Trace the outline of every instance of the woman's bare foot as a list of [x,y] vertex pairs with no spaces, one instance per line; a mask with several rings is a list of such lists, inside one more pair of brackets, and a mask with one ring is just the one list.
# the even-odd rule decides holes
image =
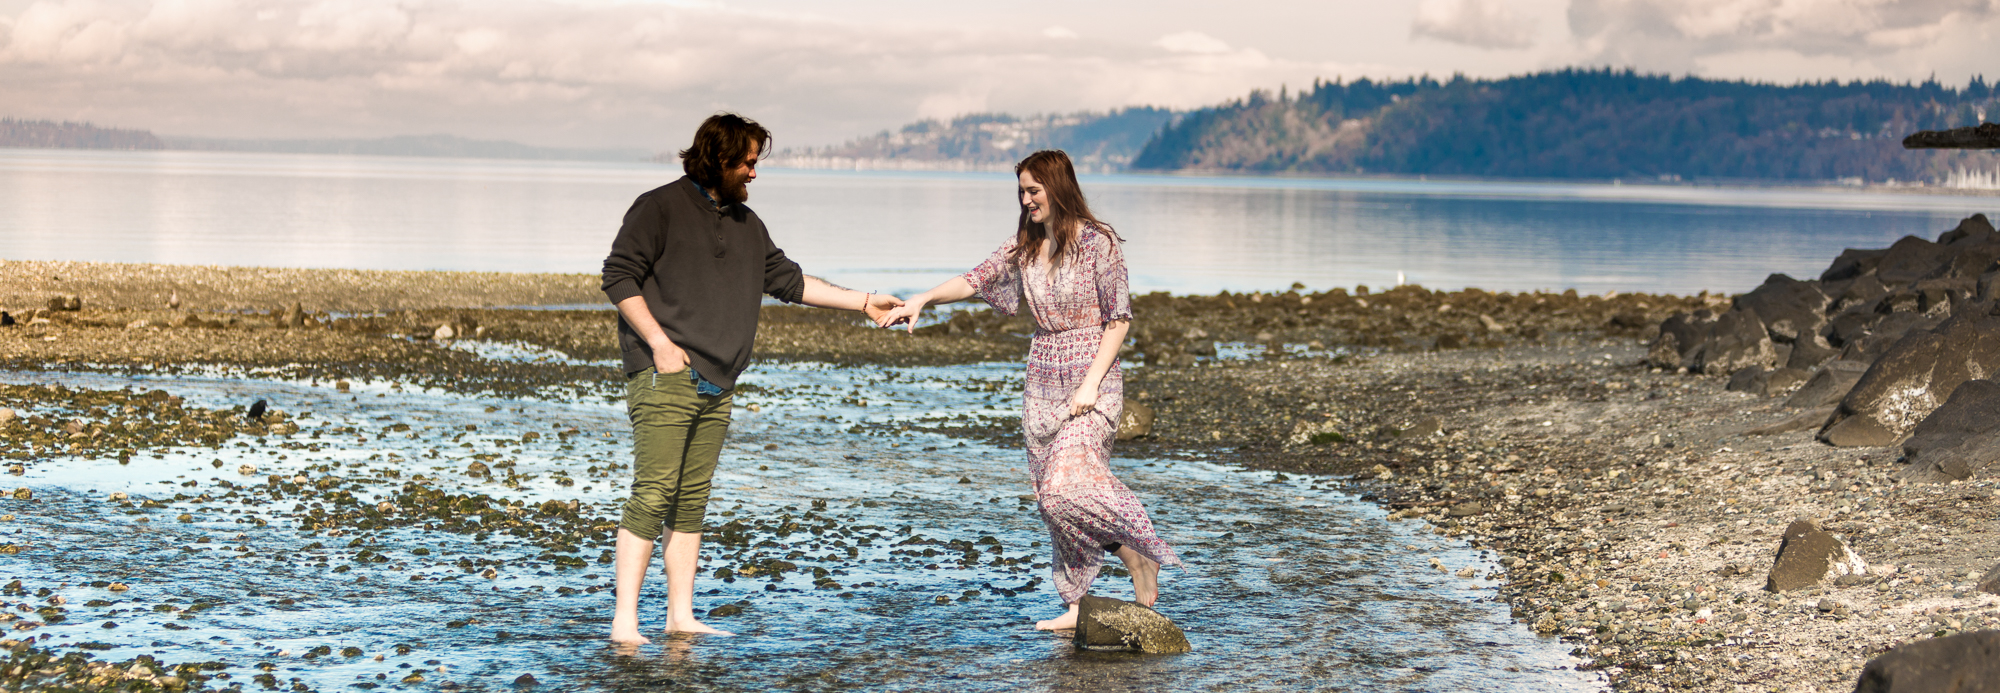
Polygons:
[[1152,607],[1157,600],[1159,594],[1157,577],[1160,569],[1160,564],[1134,551],[1128,547],[1122,547],[1116,554],[1123,561],[1132,579],[1134,590],[1134,601],[1143,606]]
[[708,634],[726,636],[733,636],[733,633],[716,629],[706,625],[695,619],[690,618],[682,621],[670,621],[666,629],[667,633],[689,633]]
[[1052,631],[1061,630],[1070,630],[1076,628],[1079,607],[1075,604],[1070,604],[1066,613],[1058,618],[1036,622],[1036,630]]

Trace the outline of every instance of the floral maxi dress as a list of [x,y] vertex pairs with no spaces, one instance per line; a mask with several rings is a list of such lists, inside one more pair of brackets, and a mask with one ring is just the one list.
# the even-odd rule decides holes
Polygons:
[[1047,263],[1034,259],[1019,267],[1008,259],[1017,244],[1011,240],[963,277],[997,311],[1012,316],[1023,298],[1037,325],[1027,361],[1022,421],[1031,474],[1042,517],[1050,533],[1054,551],[1053,578],[1063,602],[1071,605],[1087,592],[1098,572],[1105,553],[1123,545],[1162,565],[1180,565],[1180,559],[1156,533],[1138,498],[1112,474],[1107,462],[1123,406],[1122,371],[1115,361],[1103,378],[1095,409],[1075,418],[1069,415],[1070,401],[1098,352],[1107,321],[1132,318],[1126,270],[1117,240],[1095,227],[1085,226],[1057,269],[1050,271]]

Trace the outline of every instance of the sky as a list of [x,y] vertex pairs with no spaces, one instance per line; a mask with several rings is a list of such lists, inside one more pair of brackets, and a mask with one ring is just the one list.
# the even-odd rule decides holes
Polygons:
[[1822,79],[1966,82],[1973,74],[2000,75],[2000,0],[1230,0],[938,2],[934,0],[741,0],[730,2],[615,0],[0,0],[0,116],[89,122],[176,135],[235,137],[365,137],[441,133],[549,146],[678,148],[701,118],[720,110],[738,111],[773,128],[781,147],[829,145],[917,120],[989,111],[1029,114],[1150,105],[1184,109],[1213,104],[1259,89],[1297,88],[1318,78],[1499,77],[1567,66],[1610,66],[1647,72],[1785,83]]

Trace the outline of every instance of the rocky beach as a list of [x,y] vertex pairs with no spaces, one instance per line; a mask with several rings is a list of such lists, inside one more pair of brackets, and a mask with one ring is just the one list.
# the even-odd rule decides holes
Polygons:
[[[1430,560],[1444,579],[1488,583],[1521,624],[1564,643],[1617,691],[1854,691],[1867,662],[1898,646],[2000,624],[2000,541],[1985,531],[2000,511],[2000,491],[1984,464],[1994,458],[1995,293],[2000,239],[1982,216],[1940,235],[1842,255],[1818,278],[1775,277],[1741,296],[1442,291],[1406,286],[1195,296],[1137,295],[1126,386],[1131,409],[1121,456],[1215,462],[1360,495],[1421,532],[1492,553],[1491,565]],[[293,380],[347,395],[413,390],[551,399],[602,399],[617,386],[613,323],[593,276],[274,269],[4,261],[0,276],[0,365],[17,374],[191,375]],[[310,412],[191,405],[174,391],[21,384],[0,387],[0,452],[15,475],[81,458],[136,460],[163,451],[272,440],[296,450],[338,449],[349,436],[419,436],[421,429],[300,431]],[[544,553],[523,562],[600,561],[610,509],[560,498],[529,505],[438,489],[370,467],[371,482],[402,489],[378,504],[352,503],[362,471],[280,476],[249,468],[232,481],[163,498],[104,500],[188,523],[216,498],[325,500],[256,519],[326,534],[419,526],[468,535],[506,532]],[[756,350],[764,362],[903,369],[1019,360],[1032,324],[977,305],[939,316],[912,334],[869,328],[849,314],[767,305]],[[200,662],[92,658],[37,638],[80,611],[55,586],[13,583],[4,598],[12,631],[0,675],[10,688],[225,688]],[[783,560],[750,556],[756,538],[810,532],[809,555],[846,549],[837,510],[816,507],[783,517],[723,518],[712,566],[735,579],[799,569]],[[930,433],[1012,445],[1019,422],[997,411],[918,418],[867,435]],[[495,456],[453,473],[522,488],[539,483]],[[499,448],[574,444],[577,430],[561,425]],[[587,475],[543,477],[616,487],[619,465],[611,455]],[[953,556],[1000,548],[977,533],[936,543]],[[2,523],[36,512],[31,488],[9,495]],[[511,569],[465,559],[467,576]],[[1006,564],[1029,579],[1031,553]],[[830,572],[811,581],[847,590]],[[1381,552],[1433,550],[1410,542]]]

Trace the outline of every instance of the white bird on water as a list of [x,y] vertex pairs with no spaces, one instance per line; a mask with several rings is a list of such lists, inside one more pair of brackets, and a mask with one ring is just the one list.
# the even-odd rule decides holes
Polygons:
[[1405,284],[1405,275],[1403,271],[1398,271],[1397,276],[1396,282],[1396,286],[1401,286]]

